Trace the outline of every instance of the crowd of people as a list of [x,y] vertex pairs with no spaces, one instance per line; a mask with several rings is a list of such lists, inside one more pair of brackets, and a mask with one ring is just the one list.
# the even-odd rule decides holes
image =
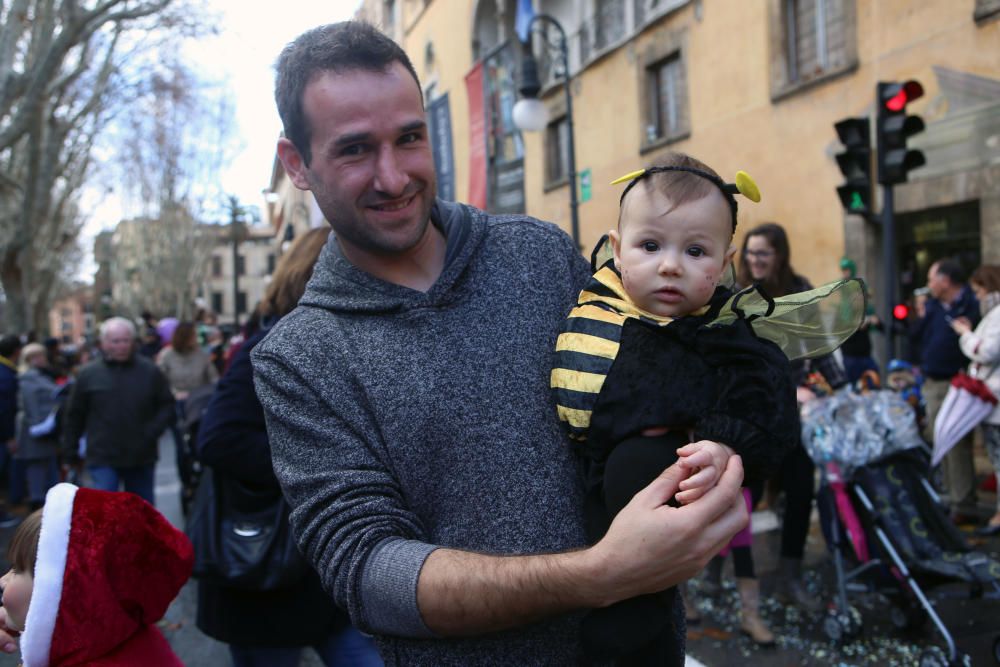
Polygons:
[[[737,194],[755,202],[760,193],[744,173],[729,184],[703,162],[675,153],[626,178],[617,228],[610,230],[608,262],[590,267],[565,232],[527,216],[498,216],[438,198],[420,82],[403,49],[368,24],[347,21],[310,30],[285,48],[277,63],[276,101],[285,128],[277,152],[294,185],[312,192],[331,227],[303,234],[281,258],[264,297],[238,339],[226,342],[212,321],[113,317],[101,322],[98,355],[73,360],[11,334],[0,339],[0,441],[6,444],[7,505],[0,527],[15,525],[12,504],[31,510],[12,542],[13,570],[5,579],[0,648],[9,650],[20,631],[27,666],[40,646],[62,657],[52,633],[27,642],[43,606],[30,591],[50,587],[45,522],[134,525],[132,556],[168,573],[153,601],[103,649],[127,664],[176,664],[152,624],[198,562],[188,541],[155,515],[154,473],[160,436],[171,431],[189,499],[205,474],[233,507],[248,497],[258,506],[283,504],[307,568],[276,590],[206,578],[198,582],[198,628],[228,645],[235,666],[297,665],[303,647],[313,647],[327,665],[426,664],[683,664],[686,625],[699,617],[681,585],[701,572],[717,584],[725,553],[731,552],[740,600],[740,628],[760,647],[775,645],[775,636],[762,615],[747,516],[764,501],[781,512],[780,567],[776,596],[812,615],[823,605],[803,584],[803,563],[815,491],[815,467],[800,440],[797,407],[816,399],[816,385],[833,392],[875,369],[869,336],[882,325],[870,312],[843,352],[790,362],[780,347],[756,335],[742,316],[725,327],[707,328],[737,289],[752,286],[772,302],[814,289],[793,267],[788,236],[780,223],[757,224],[736,248]],[[930,296],[909,333],[921,378],[929,437],[952,376],[964,370],[1000,395],[1000,267],[980,266],[967,284],[958,263],[941,258],[928,273]],[[956,523],[978,520],[971,437],[948,453],[943,483]],[[1000,407],[985,418],[982,431],[994,468],[1000,472]],[[57,603],[44,614],[84,623]],[[1000,508],[979,530],[1000,533]],[[137,510],[118,490],[148,501]],[[840,266],[849,281],[857,268],[847,259]]]

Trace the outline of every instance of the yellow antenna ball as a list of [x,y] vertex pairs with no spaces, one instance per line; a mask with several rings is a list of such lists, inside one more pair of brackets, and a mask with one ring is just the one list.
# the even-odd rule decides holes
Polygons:
[[761,196],[758,186],[749,174],[741,170],[736,173],[735,183],[739,192],[752,201],[756,203],[760,202]]
[[645,173],[646,169],[641,169],[629,173],[622,176],[612,181],[610,185],[615,185],[623,182],[630,181],[641,176]]

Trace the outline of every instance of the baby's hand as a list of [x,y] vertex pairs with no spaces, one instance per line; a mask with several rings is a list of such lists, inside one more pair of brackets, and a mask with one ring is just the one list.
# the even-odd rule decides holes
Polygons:
[[687,504],[696,500],[709,490],[714,487],[726,467],[729,458],[735,452],[727,446],[713,441],[702,440],[687,445],[677,450],[678,462],[690,471],[689,476],[679,483],[679,492],[674,496],[680,504]]

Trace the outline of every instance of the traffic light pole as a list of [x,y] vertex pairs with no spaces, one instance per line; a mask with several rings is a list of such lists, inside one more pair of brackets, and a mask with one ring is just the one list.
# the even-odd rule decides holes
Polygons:
[[894,217],[894,194],[892,185],[883,185],[882,236],[884,279],[885,286],[883,324],[885,335],[885,362],[886,366],[895,356],[895,321],[893,315],[893,307],[896,301],[896,263]]

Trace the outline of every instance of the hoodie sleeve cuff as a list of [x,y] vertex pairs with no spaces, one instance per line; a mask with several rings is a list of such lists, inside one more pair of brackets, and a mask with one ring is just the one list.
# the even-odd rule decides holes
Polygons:
[[438,546],[414,540],[389,539],[375,547],[368,559],[361,584],[361,603],[365,624],[373,633],[412,638],[431,638],[435,636],[422,620],[417,603],[417,583],[424,561]]

